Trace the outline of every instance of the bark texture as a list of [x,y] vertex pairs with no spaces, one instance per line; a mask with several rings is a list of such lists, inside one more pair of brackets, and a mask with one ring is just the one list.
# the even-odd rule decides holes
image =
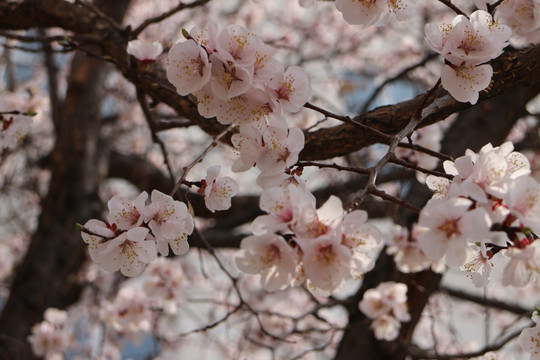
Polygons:
[[[86,258],[84,245],[74,224],[98,216],[103,206],[97,199],[96,188],[105,175],[129,178],[142,189],[156,188],[168,193],[168,180],[160,171],[131,157],[104,153],[105,148],[99,144],[100,106],[103,79],[107,71],[107,63],[111,63],[135,86],[158,102],[167,103],[178,115],[212,135],[222,132],[225,128],[216,121],[203,118],[198,113],[193,98],[180,96],[167,82],[162,71],[141,72],[130,62],[125,50],[132,36],[131,29],[117,26],[129,4],[129,0],[97,1],[98,13],[87,5],[59,0],[24,0],[19,2],[0,1],[0,30],[6,31],[38,28],[61,28],[72,33],[75,40],[85,38],[79,43],[86,53],[79,52],[73,61],[66,97],[60,106],[56,128],[57,143],[50,157],[52,177],[48,194],[44,200],[38,227],[24,260],[18,267],[9,298],[0,317],[0,359],[28,359],[32,357],[26,340],[32,325],[40,321],[44,310],[49,307],[65,307],[77,300],[81,290],[74,279]],[[389,255],[382,254],[377,262],[375,270],[367,274],[360,290],[345,302],[349,315],[349,321],[335,359],[375,360],[404,359],[408,351],[407,346],[429,296],[438,288],[440,276],[429,271],[408,275],[397,272]],[[518,117],[524,115],[524,105],[540,91],[540,46],[531,46],[525,49],[507,52],[492,63],[495,73],[493,86],[480,94],[479,106],[471,108],[470,104],[456,102],[440,86],[426,105],[424,126],[443,120],[450,114],[462,112],[443,142],[443,151],[458,157],[467,147],[476,150],[488,141],[502,142]],[[357,305],[366,289],[374,287],[381,281],[402,281],[409,285],[409,303],[416,305],[410,309],[413,320],[403,325],[399,339],[390,343],[376,341],[369,327],[371,322],[358,310]],[[369,145],[387,140],[361,127],[350,124],[306,132],[306,143],[300,160],[320,160],[350,154]],[[386,134],[395,134],[405,126],[424,101],[424,94],[394,105],[380,107],[351,119]],[[223,238],[222,246],[237,246],[239,240],[219,233],[248,221],[258,214],[257,198],[246,197],[235,201],[233,208],[241,211],[224,214],[223,228],[215,227],[213,238]],[[412,186],[407,200],[421,207],[428,198],[424,187]],[[194,198],[194,204],[200,208],[201,199]],[[362,181],[350,185],[361,187]]]
[[[103,206],[97,195],[97,187],[104,175],[101,162],[106,158],[98,144],[101,116],[100,105],[103,94],[103,82],[109,66],[104,66],[103,62],[80,53],[74,56],[68,81],[68,89],[59,114],[60,118],[55,129],[57,139],[51,155],[51,179],[47,195],[43,201],[39,224],[24,258],[15,271],[16,275],[10,289],[10,294],[0,317],[0,358],[8,360],[32,358],[31,350],[26,340],[32,326],[42,320],[43,312],[50,307],[64,308],[78,299],[81,290],[76,281],[78,272],[86,260],[86,251],[76,224],[100,215]],[[103,10],[108,12],[113,18],[121,19],[130,1],[104,2]],[[16,16],[39,17],[44,15],[38,11],[33,12],[31,5],[23,15],[2,13],[2,18]]]

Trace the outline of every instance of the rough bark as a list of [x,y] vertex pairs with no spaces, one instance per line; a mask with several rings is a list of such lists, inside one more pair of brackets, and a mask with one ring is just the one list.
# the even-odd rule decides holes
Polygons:
[[[92,35],[99,39],[100,53],[110,58],[129,81],[149,95],[156,101],[168,104],[181,116],[186,118],[210,134],[217,134],[224,130],[223,126],[216,121],[203,118],[198,113],[193,98],[180,96],[168,83],[161,70],[143,74],[132,67],[125,52],[130,36],[129,29],[118,29],[85,7],[60,0],[28,0],[20,3],[0,3],[0,29],[12,30],[36,27],[60,27],[78,34]],[[540,82],[540,46],[531,46],[523,50],[507,52],[491,62],[494,69],[493,86],[487,91],[481,92],[479,102],[511,91],[521,86],[534,86]],[[301,160],[314,160],[327,159],[348,154],[375,143],[385,141],[371,132],[349,124],[345,124],[306,133],[305,148],[300,155]],[[383,106],[356,116],[355,120],[387,134],[394,134],[406,125],[425,98],[421,95],[416,98],[393,105]],[[454,99],[440,86],[434,96],[426,105],[432,110],[420,126],[425,126],[444,119],[451,114],[471,107],[470,103],[460,103]]]
[[[102,205],[97,196],[97,187],[103,175],[99,173],[100,163],[104,157],[98,145],[100,118],[100,103],[103,93],[103,81],[108,67],[98,60],[89,58],[83,54],[76,54],[72,63],[67,93],[62,106],[59,121],[56,128],[56,143],[52,153],[52,173],[48,193],[43,202],[38,228],[32,237],[31,243],[23,260],[15,270],[16,275],[10,289],[10,294],[0,317],[0,359],[31,359],[32,355],[26,339],[32,326],[41,320],[45,309],[51,307],[64,308],[78,299],[81,290],[77,283],[77,273],[86,260],[86,249],[75,224],[100,215]],[[110,10],[112,16],[120,19],[127,7],[129,1],[115,1]]]

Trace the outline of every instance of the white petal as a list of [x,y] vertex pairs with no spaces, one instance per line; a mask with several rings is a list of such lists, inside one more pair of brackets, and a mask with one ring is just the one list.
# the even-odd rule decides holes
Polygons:
[[483,90],[489,86],[493,72],[491,65],[453,67],[444,64],[441,75],[441,81],[444,88],[457,100],[461,102],[469,102],[474,105],[477,101],[479,96],[479,91]]

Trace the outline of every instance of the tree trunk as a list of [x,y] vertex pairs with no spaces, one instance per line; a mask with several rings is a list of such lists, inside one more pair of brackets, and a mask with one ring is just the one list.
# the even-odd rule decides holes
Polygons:
[[[98,144],[100,126],[101,110],[100,103],[103,96],[103,82],[108,68],[103,61],[90,58],[78,52],[72,61],[67,93],[61,109],[60,120],[56,128],[56,143],[52,153],[51,178],[48,193],[43,202],[38,226],[25,257],[16,270],[9,297],[0,316],[0,359],[31,359],[32,355],[27,339],[32,326],[41,320],[44,312],[48,307],[64,308],[78,299],[81,289],[77,282],[78,272],[86,260],[86,250],[76,223],[95,217],[99,217],[103,206],[97,196],[97,189],[101,178],[99,170],[105,168],[99,163],[105,159]],[[112,9],[102,8],[117,19],[121,19],[130,1],[102,2]]]

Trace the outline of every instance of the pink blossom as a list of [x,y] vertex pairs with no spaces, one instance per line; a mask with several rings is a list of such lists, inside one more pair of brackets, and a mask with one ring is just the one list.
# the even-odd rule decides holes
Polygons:
[[277,73],[268,84],[269,88],[273,90],[273,104],[279,111],[296,112],[300,110],[303,105],[307,102],[311,95],[311,91],[309,83],[309,78],[303,69],[297,66],[291,66],[284,72]]
[[418,239],[422,250],[430,260],[438,260],[445,256],[446,264],[455,267],[463,265],[467,259],[467,241],[481,241],[489,237],[489,231],[491,222],[486,212],[483,208],[478,208],[473,210],[469,210],[473,202],[463,198],[450,198],[446,200],[430,200],[425,207],[421,211],[418,224],[423,227],[427,227],[427,231],[418,236]]
[[384,340],[389,341],[395,340],[399,334],[399,330],[401,326],[400,322],[395,318],[386,314],[381,316],[374,320],[371,326],[374,332],[375,337],[380,340]]
[[390,312],[392,308],[383,298],[383,294],[377,289],[374,288],[366,290],[359,304],[359,308],[365,315],[371,319],[375,319],[381,316]]
[[90,251],[90,255],[93,261],[109,272],[114,272],[119,270],[126,276],[132,277],[137,276],[142,273],[148,263],[155,259],[157,254],[156,242],[152,240],[146,240],[149,230],[141,227],[134,227],[127,231],[112,239],[96,245],[94,251]]
[[537,240],[521,249],[514,247],[510,247],[506,252],[506,254],[510,259],[504,270],[502,278],[502,284],[506,286],[510,285],[516,287],[523,287],[535,279],[540,279],[540,241]]
[[234,63],[227,63],[220,60],[215,53],[210,55],[210,61],[212,64],[212,68],[210,82],[212,93],[221,100],[227,100],[233,97],[241,95],[249,91],[252,87],[253,69],[240,66],[238,66]]
[[418,272],[430,268],[432,261],[428,259],[420,247],[417,236],[421,230],[418,226],[414,226],[411,236],[407,229],[397,225],[395,225],[390,232],[390,236],[389,246],[387,249],[387,253],[394,256],[394,261],[398,270],[404,273]]
[[206,207],[212,212],[218,210],[227,210],[231,205],[231,198],[238,193],[238,186],[232,178],[228,177],[224,177],[218,178],[221,167],[218,165],[212,166],[207,169],[207,176],[202,182],[202,186],[198,191],[204,195]]
[[300,152],[304,146],[304,135],[301,129],[297,128],[292,128],[287,131],[286,129],[273,127],[268,127],[263,134],[264,148],[259,160],[258,166],[263,172],[267,173],[280,172],[296,163]]
[[220,59],[223,63],[233,64],[237,67],[245,67],[250,72],[254,71],[255,54],[258,49],[266,46],[252,33],[248,32],[248,30],[241,26],[236,24],[231,24],[223,29],[219,34],[216,41],[216,57]]
[[257,164],[262,148],[262,135],[253,131],[250,133],[243,131],[241,133],[235,134],[231,137],[231,141],[239,157],[236,159],[231,168],[233,172],[241,172],[249,170]]
[[488,250],[486,246],[485,242],[480,242],[480,247],[479,251],[477,245],[471,245],[473,248],[475,253],[467,263],[463,265],[462,270],[468,273],[467,276],[471,278],[474,285],[479,288],[486,286],[489,280],[493,263],[489,260],[491,260],[492,254]]
[[104,309],[102,316],[105,323],[109,325],[117,331],[130,334],[135,334],[143,332],[149,332],[152,326],[151,299],[143,292],[138,290],[133,287],[122,287],[115,298],[113,302],[108,304]]
[[302,249],[304,253],[302,258],[306,275],[313,283],[317,288],[331,292],[341,286],[349,275],[350,271],[350,264],[352,253],[350,249],[340,244],[339,240],[328,236],[319,236],[319,238],[302,241]]
[[441,74],[441,82],[443,87],[457,100],[461,102],[469,102],[474,105],[478,100],[479,96],[479,92],[485,89],[489,86],[494,71],[490,65],[471,66],[456,66],[444,65]]
[[374,320],[371,326],[377,339],[390,341],[396,339],[401,326],[400,322],[405,322],[410,320],[410,316],[407,307],[407,287],[404,283],[386,282],[382,282],[376,288],[368,289],[364,294],[362,299],[359,304],[359,309],[368,317]]
[[531,43],[537,43],[540,39],[540,4],[534,0],[505,0],[497,7],[496,18],[506,25],[510,26],[516,35]]
[[263,192],[260,198],[260,208],[269,214],[257,217],[252,224],[253,232],[257,234],[279,232],[288,232],[292,230],[296,224],[300,215],[305,212],[315,208],[315,198],[310,192],[306,191],[299,187],[291,184],[286,187],[273,187],[268,189]]
[[168,54],[167,78],[175,87],[180,95],[186,95],[196,92],[209,82],[211,74],[211,66],[205,49],[192,40],[176,42],[171,48]]
[[469,19],[462,15],[457,15],[451,23],[440,26],[429,24],[425,26],[426,41],[434,51],[438,52],[447,60],[455,66],[464,66],[479,65],[497,57],[502,53],[504,47],[508,44],[508,40],[511,35],[511,31],[509,27],[494,22],[490,14],[483,10],[479,10],[472,13]]
[[169,252],[169,245],[176,255],[184,255],[189,249],[187,238],[192,232],[194,228],[193,218],[189,213],[186,204],[180,201],[176,201],[170,196],[162,193],[153,189],[151,196],[152,201],[145,213],[145,219],[155,238],[157,248],[161,255],[167,256]]
[[510,185],[507,193],[504,197],[511,213],[517,217],[521,222],[524,225],[530,228],[536,233],[540,233],[540,186],[533,177],[526,176],[515,179]]
[[109,224],[115,224],[118,230],[127,230],[133,227],[140,226],[144,219],[143,215],[146,209],[146,201],[149,195],[145,192],[143,192],[132,202],[121,196],[115,196],[109,200],[108,204],[109,214],[107,218]]
[[235,255],[235,262],[238,268],[245,273],[256,274],[261,274],[261,284],[264,289],[268,291],[274,291],[288,287],[295,275],[296,269],[296,262],[294,257],[293,250],[281,236],[270,234],[264,235],[250,236],[243,239],[241,245],[241,250]]
[[336,8],[342,13],[343,17],[349,24],[360,25],[372,25],[378,23],[379,21],[386,22],[391,14],[399,20],[404,20],[411,16],[415,11],[415,2],[408,0],[336,0]]

